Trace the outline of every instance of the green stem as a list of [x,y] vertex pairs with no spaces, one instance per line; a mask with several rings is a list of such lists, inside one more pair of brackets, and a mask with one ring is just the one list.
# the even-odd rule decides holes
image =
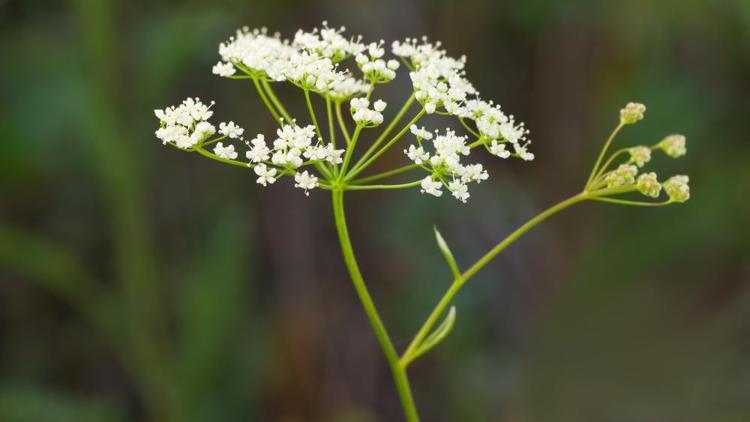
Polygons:
[[347,148],[345,154],[344,160],[341,169],[340,174],[340,178],[346,177],[346,172],[349,164],[351,160],[356,144],[360,134],[363,127],[359,125],[357,125],[350,143]]
[[281,118],[271,103],[263,88],[257,78],[252,78],[254,84],[259,95],[270,112],[279,125],[283,124],[282,123]]
[[465,122],[463,118],[459,118],[459,120],[463,127],[470,133],[478,138],[480,137],[480,134],[476,131],[469,127],[469,125]]
[[334,122],[333,117],[332,106],[330,96],[326,95],[326,107],[328,120],[329,130],[330,143],[334,146],[334,150],[336,145],[335,136]]
[[224,163],[241,167],[247,169],[252,168],[246,163],[220,157],[206,150],[201,147],[197,147],[193,149],[200,154],[208,158]]
[[415,169],[419,168],[420,166],[416,164],[411,164],[409,165],[403,166],[395,169],[374,175],[355,180],[350,183],[355,184],[362,184],[373,181],[385,178],[406,172]]
[[402,130],[398,133],[379,150],[368,159],[365,160],[366,155],[362,157],[352,170],[345,180],[350,180],[365,169],[390,148],[394,144],[407,132],[408,132],[410,127],[414,124],[426,113],[423,108],[413,119],[402,128]]
[[276,95],[270,83],[264,80],[261,83],[264,89],[271,101],[275,106],[287,122],[287,124],[292,124],[293,120],[292,118]]
[[654,207],[670,205],[673,202],[670,200],[659,202],[655,202],[635,201],[619,199],[615,198],[597,197],[593,196],[595,197],[591,197],[592,200],[603,202],[624,205],[637,206]]
[[414,187],[419,186],[423,180],[417,180],[417,181],[406,183],[401,184],[381,185],[361,185],[349,184],[344,187],[345,190],[389,190],[402,189]]
[[413,93],[407,100],[400,110],[384,131],[383,131],[368,149],[359,161],[355,166],[355,168],[357,167],[369,157],[385,139],[400,121],[409,109],[414,101],[416,96]]
[[603,174],[604,174],[609,167],[614,161],[618,157],[629,150],[629,148],[622,148],[611,155],[609,159],[604,163],[591,180],[591,182],[595,181],[598,178]]
[[599,169],[599,166],[605,155],[608,148],[613,140],[619,132],[624,125],[624,123],[620,122],[611,133],[599,155],[597,160],[587,181],[586,186],[588,187],[593,180]]
[[322,136],[320,128],[318,124],[314,109],[312,105],[311,99],[309,94],[309,90],[305,89],[304,92],[306,102],[307,106],[312,122],[315,126],[318,138],[322,140]]
[[341,102],[336,102],[335,109],[337,119],[341,130],[347,142],[347,144],[351,142],[351,138],[347,127],[342,115],[341,106]]
[[334,190],[332,194],[333,211],[338,235],[345,263],[364,310],[373,329],[390,367],[399,395],[407,422],[415,422],[419,421],[418,415],[405,369],[401,364],[397,353],[373,302],[357,264],[346,223],[343,199],[343,190]]
[[486,265],[501,252],[521,236],[551,216],[579,202],[589,199],[588,193],[580,193],[561,202],[549,208],[531,219],[513,232],[484,255],[459,277],[453,281],[453,282],[416,335],[401,358],[402,365],[407,365],[412,359],[412,355],[430,332],[435,324],[461,288],[469,279]]

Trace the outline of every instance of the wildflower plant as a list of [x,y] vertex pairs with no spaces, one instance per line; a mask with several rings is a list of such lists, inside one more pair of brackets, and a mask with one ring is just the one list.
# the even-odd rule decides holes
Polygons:
[[[620,130],[644,118],[645,105],[630,102],[620,111],[619,122],[603,146],[582,191],[545,210],[522,225],[466,269],[461,270],[442,235],[435,229],[436,242],[450,269],[452,282],[404,352],[398,353],[382,321],[359,268],[347,228],[343,196],[350,191],[410,189],[439,198],[446,192],[460,202],[468,202],[471,184],[486,181],[490,174],[480,163],[473,162],[471,156],[479,150],[500,159],[534,160],[527,128],[495,103],[483,99],[465,74],[466,57],[455,58],[448,55],[439,42],[413,38],[391,43],[392,57],[388,58],[384,41],[366,43],[361,36],[344,36],[345,28],[333,29],[324,22],[321,28],[307,32],[300,29],[291,40],[260,30],[241,29],[218,48],[221,59],[212,69],[215,76],[250,81],[278,126],[274,136],[259,134],[248,140],[244,129],[233,122],[210,123],[214,103],[205,104],[199,98],[188,98],[177,106],[154,111],[161,124],[155,135],[165,144],[238,167],[253,175],[260,186],[267,187],[288,177],[305,195],[321,190],[331,193],[333,214],[344,260],[360,301],[389,364],[408,421],[419,420],[407,373],[408,366],[448,337],[456,318],[456,309],[451,305],[455,296],[476,273],[514,241],[541,222],[568,207],[586,200],[637,206],[663,206],[687,201],[690,195],[687,176],[678,175],[661,182],[655,172],[644,170],[655,151],[676,159],[686,153],[684,135],[671,135],[654,144],[626,147],[609,154],[610,147]],[[384,122],[385,101],[375,96],[376,87],[393,81],[404,67],[413,85],[410,94],[389,124]],[[292,117],[273,90],[276,83],[290,83],[301,90],[308,116]],[[399,144],[405,164],[380,173],[362,176],[381,156]],[[438,114],[464,128],[462,134],[449,127],[429,129],[417,124],[427,114]],[[400,183],[381,183],[387,179],[412,174],[411,179]]]

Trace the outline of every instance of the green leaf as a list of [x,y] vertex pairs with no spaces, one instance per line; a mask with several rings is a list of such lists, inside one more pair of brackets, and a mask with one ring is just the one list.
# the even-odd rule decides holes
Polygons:
[[454,277],[454,279],[458,279],[460,276],[460,272],[457,266],[455,259],[448,246],[446,242],[436,227],[434,227],[435,236],[438,246],[446,261],[450,267]]
[[407,363],[415,360],[436,346],[450,334],[454,325],[456,316],[456,311],[455,306],[452,306],[444,320],[420,345],[408,360]]

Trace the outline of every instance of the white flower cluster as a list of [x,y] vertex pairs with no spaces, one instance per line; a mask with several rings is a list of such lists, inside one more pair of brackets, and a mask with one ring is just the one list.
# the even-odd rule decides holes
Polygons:
[[[364,43],[361,36],[349,37],[344,35],[345,28],[333,29],[323,22],[322,28],[309,31],[298,30],[291,41],[262,29],[242,28],[219,47],[220,60],[212,69],[213,73],[225,77],[232,77],[239,72],[257,80],[272,82],[287,81],[303,89],[318,93],[332,99],[339,104],[349,100],[351,117],[360,128],[380,126],[383,122],[383,112],[387,104],[381,100],[370,102],[371,91],[375,85],[392,81],[401,65],[399,61],[385,57],[384,41]],[[409,69],[415,97],[427,113],[447,114],[470,120],[476,124],[479,141],[491,154],[504,158],[513,156],[528,160],[535,158],[528,150],[527,129],[493,103],[481,100],[476,89],[465,77],[465,57],[455,58],[448,56],[439,42],[432,43],[423,38],[393,42],[391,51],[402,60]],[[295,174],[295,185],[308,191],[318,185],[318,179],[308,172],[297,172],[298,168],[308,164],[327,165],[340,163],[343,152],[320,140],[314,141],[315,127],[286,124],[278,130],[276,139],[268,146],[262,134],[244,143],[250,148],[245,154],[262,185],[272,184],[282,175]],[[413,127],[412,131],[420,145],[411,145],[406,151],[410,159],[430,172],[430,176],[423,182],[423,191],[438,196],[446,186],[456,198],[465,202],[469,195],[467,184],[487,179],[487,173],[480,164],[462,164],[459,159],[471,151],[464,138],[447,129],[443,134]],[[217,131],[207,120],[211,113],[206,106],[187,104],[183,108],[205,108],[205,112],[181,123],[173,115],[185,112],[168,109],[163,112],[162,127],[157,135],[161,139],[187,149],[207,139]],[[225,160],[235,160],[238,154],[233,144],[217,143],[213,148],[214,155]],[[244,131],[233,122],[219,124],[218,131],[222,136],[241,140]],[[363,74],[361,78],[354,77],[342,65],[350,57]],[[428,153],[422,145],[423,140],[432,141]]]
[[342,101],[358,95],[366,94],[370,88],[368,83],[350,76],[349,72],[338,68],[338,63],[350,57],[356,56],[366,49],[359,36],[348,40],[342,34],[345,28],[331,29],[324,21],[322,29],[314,29],[309,32],[298,30],[292,42],[282,40],[279,34],[270,37],[265,29],[250,30],[246,28],[241,29],[225,43],[220,44],[219,51],[222,60],[213,67],[213,74],[228,77],[234,75],[237,68],[254,78],[272,81],[288,81],[304,89],[332,96],[333,100]]
[[328,59],[335,63],[339,62],[349,57],[359,54],[365,48],[361,41],[361,35],[347,40],[342,34],[345,30],[345,26],[338,29],[329,28],[326,21],[322,21],[323,28],[319,30],[316,28],[309,32],[298,30],[294,38],[293,45]]
[[433,113],[441,109],[451,114],[455,114],[458,109],[468,96],[477,93],[473,86],[464,76],[465,57],[457,59],[447,56],[446,52],[440,48],[441,44],[439,42],[432,44],[424,37],[421,44],[417,39],[408,38],[402,42],[396,41],[392,43],[392,52],[408,61],[413,69],[410,74],[416,98],[424,107],[426,113]]
[[[523,123],[516,123],[513,115],[506,115],[498,105],[478,99],[468,100],[457,112],[460,118],[466,118],[474,120],[481,137],[491,154],[504,159],[513,156],[520,158],[525,161],[530,161],[534,159],[534,154],[528,151],[530,141],[526,138],[529,132]],[[509,143],[512,147],[512,152],[506,147]]]
[[189,149],[198,144],[206,140],[216,133],[216,128],[207,121],[214,114],[209,108],[214,104],[207,105],[203,104],[199,98],[187,98],[178,106],[171,106],[164,109],[158,109],[154,110],[156,116],[160,121],[160,127],[155,133],[157,138],[161,140],[164,144],[171,143],[182,149]]
[[342,155],[345,150],[335,149],[332,144],[323,144],[322,142],[312,143],[315,135],[315,127],[311,125],[304,127],[287,124],[277,130],[277,137],[272,144],[272,149],[267,146],[263,135],[259,135],[247,144],[252,147],[246,154],[246,158],[252,163],[265,163],[292,170],[302,166],[307,163],[303,158],[310,162],[327,162],[333,164],[338,164],[342,162]]
[[365,127],[374,127],[382,124],[383,120],[382,112],[386,109],[387,103],[381,100],[374,101],[372,110],[369,108],[370,102],[367,98],[353,98],[350,102],[350,110],[352,115],[352,119],[359,125]]
[[[261,133],[248,142],[243,140],[244,129],[233,122],[220,122],[218,131],[221,136],[212,140],[208,139],[216,133],[216,128],[207,121],[213,114],[209,105],[205,105],[197,98],[188,98],[179,105],[155,110],[155,114],[160,121],[160,127],[155,134],[164,144],[169,143],[186,150],[215,143],[212,152],[218,159],[234,161],[239,157],[235,145],[217,141],[227,138],[243,141],[250,149],[244,154],[257,176],[257,183],[266,186],[274,183],[283,174],[293,174],[295,178],[295,186],[308,191],[318,186],[318,178],[307,171],[297,172],[298,168],[307,165],[332,164],[337,165],[342,163],[343,149],[335,149],[332,143],[324,143],[319,139],[313,142],[316,132],[314,125],[302,127],[295,124],[285,124],[277,130],[277,137],[270,148],[265,142],[265,138]],[[382,107],[376,102],[376,108],[384,108],[384,102]]]
[[401,66],[398,61],[393,59],[386,61],[382,58],[385,52],[382,39],[379,43],[370,43],[367,48],[367,54],[359,53],[355,59],[365,78],[372,83],[384,83],[392,81],[396,76],[396,70]]
[[413,162],[431,173],[421,183],[422,193],[427,193],[438,197],[442,195],[442,187],[446,187],[455,198],[465,203],[470,196],[467,184],[473,182],[479,183],[488,178],[488,174],[481,164],[461,164],[461,157],[469,155],[470,149],[466,142],[466,137],[458,136],[452,130],[448,129],[442,134],[436,132],[432,144],[434,152],[431,154],[424,149],[421,139],[432,139],[433,135],[423,129],[413,126],[410,131],[418,137],[418,146],[411,145],[404,152]]
[[219,45],[219,53],[223,61],[214,66],[213,72],[222,76],[231,76],[234,72],[229,70],[229,66],[235,66],[247,71],[257,77],[277,81],[286,80],[284,75],[289,57],[296,53],[297,49],[289,45],[288,41],[282,41],[279,35],[269,36],[264,28],[251,31],[246,27],[236,31],[235,35],[226,42]]
[[287,172],[295,175],[295,186],[305,190],[306,196],[309,190],[318,186],[318,178],[307,171],[297,172],[298,168],[308,164],[322,163],[341,164],[344,150],[334,148],[333,144],[313,143],[316,128],[311,125],[303,127],[287,124],[277,130],[277,137],[269,148],[263,135],[258,135],[246,144],[252,148],[246,152],[246,156],[258,177],[256,183],[266,186],[275,182],[281,171]]
[[[394,54],[407,60],[413,70],[410,74],[414,89],[416,99],[422,103],[426,112],[431,113],[439,111],[465,119],[474,120],[480,135],[490,153],[502,158],[507,158],[513,155],[527,161],[534,160],[534,155],[528,151],[528,131],[522,123],[516,123],[514,117],[506,115],[496,104],[479,99],[479,93],[465,77],[465,56],[458,59],[450,57],[440,47],[440,42],[433,44],[423,38],[421,43],[415,39],[407,39],[403,42],[395,41],[392,48]],[[513,147],[511,152],[507,147],[508,142]]]

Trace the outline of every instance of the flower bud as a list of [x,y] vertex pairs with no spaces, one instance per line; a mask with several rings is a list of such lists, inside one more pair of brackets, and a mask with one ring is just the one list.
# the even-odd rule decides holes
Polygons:
[[620,120],[622,124],[633,124],[638,121],[643,119],[646,109],[645,105],[640,103],[630,102],[620,111]]
[[662,188],[661,184],[657,181],[657,175],[653,172],[640,175],[637,180],[636,187],[640,193],[644,194],[643,195],[655,198],[659,196]]
[[690,197],[689,180],[688,176],[682,175],[678,175],[672,177],[662,184],[671,201],[681,203],[687,201]]
[[686,154],[686,139],[684,135],[674,134],[667,137],[658,144],[658,147],[664,151],[668,156],[673,158],[677,158]]
[[651,157],[651,151],[649,147],[643,146],[639,146],[628,149],[631,157],[630,161],[636,164],[636,166],[641,167],[646,163],[650,161]]
[[608,188],[615,188],[633,184],[635,181],[635,177],[637,173],[637,167],[629,164],[622,164],[616,169],[608,173],[605,177]]

